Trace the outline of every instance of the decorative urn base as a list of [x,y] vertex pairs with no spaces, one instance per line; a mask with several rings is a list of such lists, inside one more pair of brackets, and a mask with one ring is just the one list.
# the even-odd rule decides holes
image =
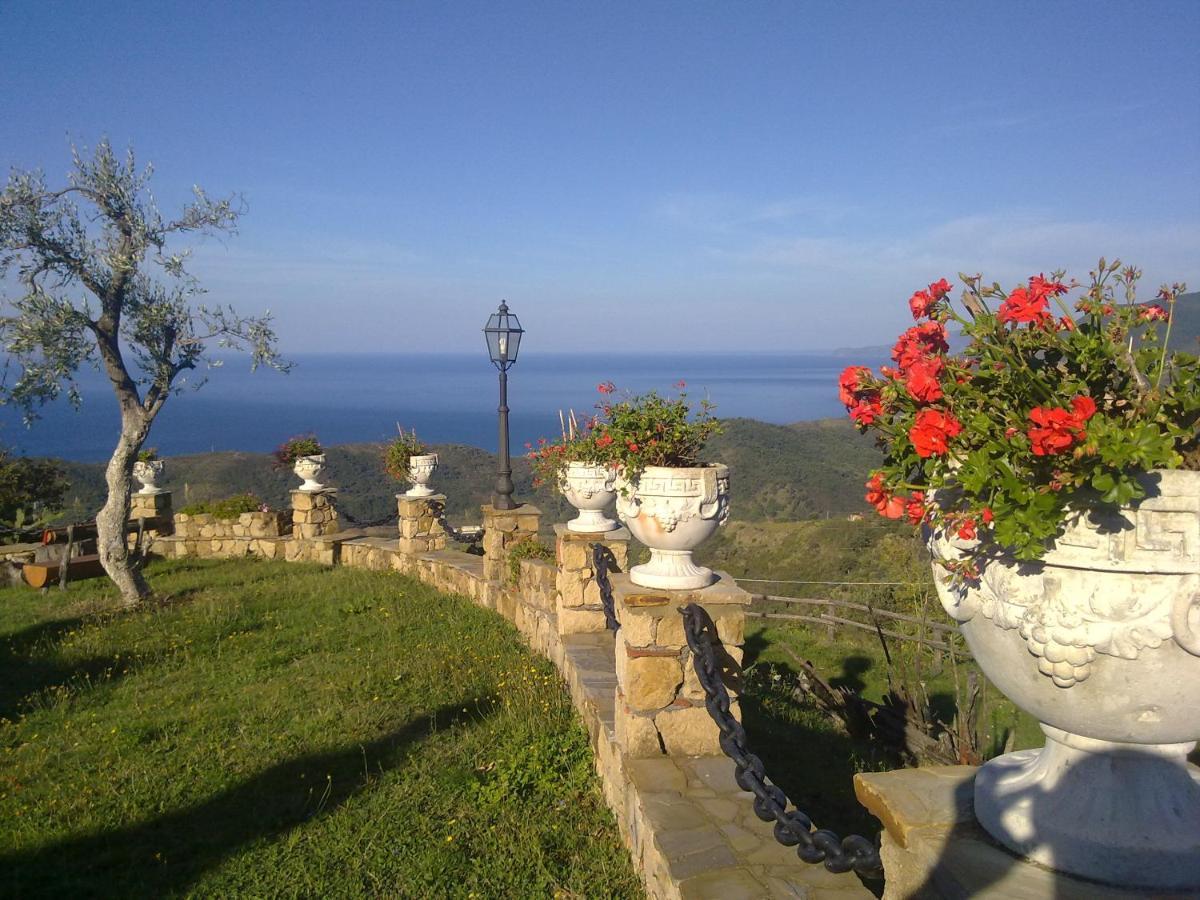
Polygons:
[[324,490],[325,486],[317,481],[324,469],[325,461],[325,455],[318,455],[302,456],[297,458],[294,463],[293,470],[295,475],[303,480],[298,490],[305,492],[319,492]]
[[713,583],[715,577],[711,569],[696,565],[692,560],[692,551],[715,532],[729,517],[729,475],[727,466],[718,465],[690,468],[646,467],[636,479],[624,483],[617,499],[617,511],[634,537],[650,550],[650,562],[630,568],[629,576],[633,583],[645,587],[667,590],[689,590],[703,588]]
[[[1048,740],[1044,748],[1007,754],[983,765],[975,780],[975,812],[989,835],[1016,853],[1057,870],[1125,888],[1200,891],[1200,770],[1186,761],[1200,734],[1200,472],[1172,470],[1145,475],[1146,497],[1134,506],[1112,511],[1074,514],[1053,547],[1036,564],[988,557],[975,585],[951,586],[935,564],[939,597],[946,611],[957,620],[977,663],[1000,691],[1040,721]],[[935,533],[930,546],[936,560],[959,557],[969,545]]]
[[409,497],[426,497],[434,495],[435,490],[428,485],[439,462],[437,453],[413,455],[408,462],[409,476],[412,486],[405,494]]
[[605,466],[573,461],[568,463],[560,481],[560,489],[566,499],[578,512],[577,516],[565,524],[569,531],[581,533],[604,533],[619,528],[619,523],[604,513],[615,503],[617,493],[615,487],[616,473]]

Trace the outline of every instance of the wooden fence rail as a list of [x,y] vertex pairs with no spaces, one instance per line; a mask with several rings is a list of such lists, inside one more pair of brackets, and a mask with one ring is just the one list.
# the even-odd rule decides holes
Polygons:
[[[878,609],[866,604],[850,601],[819,598],[798,598],[762,594],[754,595],[751,609],[746,612],[748,616],[762,619],[800,622],[827,627],[831,638],[838,628],[850,628],[927,646],[937,651],[948,652],[962,656],[970,656],[969,652],[963,644],[955,627],[941,622],[935,622],[916,616]],[[777,603],[811,608],[813,613],[780,612],[761,608],[765,605]],[[916,626],[916,634],[885,627],[883,623],[901,623]],[[862,621],[849,616],[854,613],[865,614],[871,621]]]

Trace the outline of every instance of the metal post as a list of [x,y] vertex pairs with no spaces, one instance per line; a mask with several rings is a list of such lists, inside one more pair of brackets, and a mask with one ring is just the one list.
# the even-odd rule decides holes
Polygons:
[[507,371],[501,367],[499,372],[500,386],[500,404],[498,408],[499,420],[499,449],[500,469],[493,500],[493,508],[500,510],[510,510],[518,507],[512,498],[514,492],[509,449],[509,408],[507,404]]

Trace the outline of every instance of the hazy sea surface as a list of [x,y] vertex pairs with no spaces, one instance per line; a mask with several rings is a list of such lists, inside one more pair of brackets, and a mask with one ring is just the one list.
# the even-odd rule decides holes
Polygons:
[[[498,389],[496,370],[483,354],[402,354],[300,355],[288,376],[266,369],[251,374],[244,359],[235,359],[207,373],[208,381],[199,392],[188,388],[168,401],[153,427],[148,443],[166,456],[219,450],[270,451],[289,436],[312,431],[327,445],[385,440],[395,433],[397,421],[429,443],[461,443],[496,450]],[[849,359],[843,355],[714,354],[696,355],[541,354],[529,351],[509,373],[509,397],[513,453],[522,453],[525,443],[558,434],[557,410],[570,408],[587,415],[598,400],[597,383],[612,380],[620,390],[673,392],[672,384],[683,379],[693,400],[706,395],[716,404],[718,417],[748,417],[778,424],[841,415],[835,377],[848,362],[872,363],[873,359]],[[119,429],[114,396],[102,376],[89,370],[81,380],[85,402],[76,413],[64,399],[44,409],[43,417],[26,430],[15,410],[0,407],[0,442],[22,453],[88,461],[108,459]]]

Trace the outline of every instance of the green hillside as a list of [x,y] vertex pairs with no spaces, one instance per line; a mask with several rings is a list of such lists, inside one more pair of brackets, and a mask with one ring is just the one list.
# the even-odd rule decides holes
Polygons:
[[[784,520],[839,516],[864,509],[862,484],[866,473],[879,459],[869,440],[857,434],[847,421],[829,420],[781,426],[744,419],[728,420],[726,433],[713,441],[708,457],[731,466],[734,489],[733,518],[740,520]],[[290,471],[273,469],[271,455],[236,452],[218,452],[168,458],[164,486],[173,491],[176,509],[192,502],[210,500],[248,491],[274,506],[287,507],[289,491],[299,483]],[[381,464],[381,444],[352,444],[328,449],[327,482],[340,490],[340,507],[353,519],[364,522],[384,518],[395,511],[394,495],[404,488],[385,475]],[[478,448],[452,445],[437,447],[441,462],[433,486],[446,491],[451,521],[479,521],[479,505],[488,501],[496,478],[497,457]],[[66,463],[72,487],[67,500],[71,519],[89,519],[104,501],[103,463]],[[533,489],[530,468],[522,457],[513,464],[517,495],[542,507],[548,521],[564,521],[569,509],[555,490]]]

